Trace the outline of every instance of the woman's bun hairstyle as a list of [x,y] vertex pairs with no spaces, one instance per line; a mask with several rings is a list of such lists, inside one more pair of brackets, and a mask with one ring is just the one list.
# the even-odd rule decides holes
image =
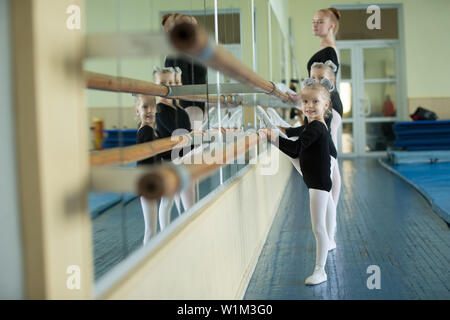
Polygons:
[[172,13],[168,13],[170,14],[166,14],[162,16],[161,21],[161,25],[164,26],[169,17],[173,15]]
[[341,15],[341,14],[339,10],[335,8],[330,7],[330,8],[327,9],[332,12],[338,21],[339,19],[340,21]]
[[339,29],[339,21],[341,17],[341,15],[340,11],[335,8],[331,8],[331,7],[329,8],[318,10],[318,12],[321,12],[327,15],[331,20],[334,24],[335,26],[334,30],[334,34],[336,35]]

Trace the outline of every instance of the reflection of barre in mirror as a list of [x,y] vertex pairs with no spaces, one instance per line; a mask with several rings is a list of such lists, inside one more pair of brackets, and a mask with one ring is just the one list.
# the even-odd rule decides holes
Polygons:
[[278,89],[274,83],[265,79],[243,64],[240,60],[236,58],[228,51],[219,45],[214,45],[208,38],[206,31],[201,27],[188,23],[180,23],[173,28],[169,34],[172,45],[180,52],[191,56],[209,66],[240,82],[258,89],[262,92],[273,96],[285,103],[290,103],[288,95]]
[[169,97],[175,99],[181,98],[201,102],[207,102],[212,104],[216,104],[219,102],[225,104],[240,104],[240,98],[235,95],[220,95],[219,99],[216,95],[205,95],[200,94],[192,95],[174,96],[172,93],[172,87],[147,81],[132,79],[131,78],[119,77],[97,73],[89,72],[85,72],[86,87],[89,89],[93,89],[106,91],[148,95],[164,97]]
[[180,136],[174,136],[166,138],[158,139],[154,141],[131,146],[126,147],[114,148],[98,151],[94,151],[90,153],[90,166],[113,165],[123,165],[146,159],[167,151],[171,150],[176,146],[180,147],[181,146],[190,145],[191,137],[190,135],[184,135]]
[[[176,192],[184,187],[188,182],[202,179],[213,173],[223,165],[231,162],[246,152],[257,144],[259,140],[257,133],[252,133],[243,137],[236,143],[230,143],[220,149],[223,151],[215,155],[222,161],[209,161],[204,159],[201,164],[194,164],[187,166],[182,165],[167,167],[161,167],[161,170],[155,170],[142,176],[138,184],[138,193],[148,199],[157,199],[164,197],[173,196]],[[205,158],[205,153],[203,153],[201,158]]]
[[[218,143],[209,149],[215,154],[205,152],[210,145],[199,146],[191,152],[182,157],[177,163],[183,163],[178,165],[170,162],[165,162],[159,165],[143,166],[136,168],[101,166],[92,169],[91,183],[90,184],[91,190],[99,190],[115,192],[129,192],[138,189],[139,194],[151,200],[163,197],[174,196],[176,192],[182,189],[192,181],[203,179],[213,173],[222,166],[230,163],[246,154],[252,148],[256,146],[258,142],[265,143],[265,139],[259,139],[258,135],[254,132],[247,132],[249,133],[239,135],[238,141],[234,141],[227,144]],[[190,165],[184,165],[186,158],[199,156],[203,159],[199,164],[195,163]]]

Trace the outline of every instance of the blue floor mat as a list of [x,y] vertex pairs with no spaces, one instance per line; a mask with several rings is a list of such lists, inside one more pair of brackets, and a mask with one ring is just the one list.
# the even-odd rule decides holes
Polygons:
[[428,201],[436,213],[448,223],[450,223],[450,163],[416,164],[393,165],[384,160],[380,160],[380,163],[386,168],[395,173],[414,186]]
[[450,150],[450,121],[446,120],[440,120],[438,121],[419,121],[397,122],[393,127],[396,138],[394,146],[397,148],[405,149],[409,151],[416,150],[414,151],[425,150]]
[[94,192],[90,192],[88,196],[89,210],[92,220],[98,216],[112,207],[123,201],[124,205],[136,198],[136,194],[128,194],[110,193]]

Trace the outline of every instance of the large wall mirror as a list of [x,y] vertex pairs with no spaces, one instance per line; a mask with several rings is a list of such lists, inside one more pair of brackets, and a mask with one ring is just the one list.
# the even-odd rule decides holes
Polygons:
[[[155,118],[155,133],[159,134],[158,122],[167,105],[178,114],[187,113],[190,120],[197,119],[199,124],[191,123],[191,128],[198,131],[215,130],[222,133],[222,128],[236,132],[259,127],[255,112],[255,105],[276,108],[282,118],[285,112],[264,93],[246,92],[245,87],[233,79],[211,68],[196,69],[199,63],[190,58],[179,55],[164,41],[172,19],[186,19],[206,29],[211,40],[220,44],[251,69],[276,84],[287,83],[291,74],[289,42],[268,0],[185,0],[85,0],[86,34],[89,52],[95,52],[99,42],[112,37],[122,45],[100,54],[88,54],[84,62],[84,71],[93,75],[120,77],[119,82],[126,78],[179,88],[172,88],[177,92],[202,96],[203,101],[195,101],[157,97],[143,98],[132,94],[86,89],[87,123],[91,136],[90,155],[111,149],[124,148],[135,145],[144,121]],[[255,152],[250,150],[243,157],[225,165],[212,175],[194,183],[185,191],[172,198],[146,203],[134,192],[119,193],[106,190],[92,190],[89,194],[89,206],[93,228],[94,268],[96,281],[101,279],[133,253],[166,236],[172,231],[171,225],[182,220],[184,215],[193,214],[214,197],[219,195],[224,186],[246,170]],[[221,103],[221,96],[231,94],[239,87],[239,98],[230,103]],[[142,39],[155,42],[153,46],[138,45]],[[128,168],[136,168],[136,161],[119,165]],[[135,42],[118,40],[121,36],[140,40]],[[202,139],[203,144],[213,143],[210,137]],[[145,107],[153,112],[139,110]],[[131,48],[122,47],[128,43]]]

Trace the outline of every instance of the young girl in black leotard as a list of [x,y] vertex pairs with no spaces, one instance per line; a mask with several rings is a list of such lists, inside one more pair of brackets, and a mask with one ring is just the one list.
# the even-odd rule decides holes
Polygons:
[[329,112],[330,100],[330,95],[328,91],[333,85],[325,80],[320,84],[312,79],[307,79],[300,94],[302,101],[303,113],[309,118],[309,123],[300,128],[299,139],[295,141],[280,137],[275,132],[268,129],[259,130],[262,136],[266,135],[274,142],[278,141],[278,146],[281,151],[293,158],[299,158],[304,181],[309,189],[311,219],[313,231],[316,239],[316,260],[313,274],[305,280],[305,284],[312,285],[322,283],[328,279],[324,269],[326,262],[328,251],[334,244],[333,234],[335,227],[335,211],[333,215],[334,204],[330,192],[332,186],[330,164],[330,136],[324,119],[326,112]]
[[[155,97],[137,94],[136,97],[136,114],[140,121],[140,125],[137,133],[136,142],[137,144],[150,142],[158,138],[155,128],[156,102]],[[156,234],[157,226],[157,216],[156,203],[148,200],[143,197],[140,197],[145,226],[143,244],[145,245],[151,237],[152,237]],[[137,162],[137,166],[148,165],[160,162],[160,157],[157,155]]]
[[[182,129],[186,132],[191,132],[191,126],[189,117],[184,109],[176,106],[176,100],[160,97],[157,105],[158,109],[156,120],[157,130],[160,137],[163,138],[171,137],[173,134],[177,134],[176,129]],[[176,85],[176,79],[175,81],[176,72],[174,68],[164,68],[154,67],[154,71],[153,74],[155,83],[170,86]],[[170,217],[171,209],[173,205],[175,197],[166,197],[160,199],[159,216],[160,229],[163,230],[170,222]],[[186,211],[193,205],[194,197],[190,189],[189,190],[185,189],[180,192],[181,200]],[[180,150],[176,149],[161,153],[161,158],[165,161],[171,161],[180,157]],[[179,207],[179,214],[181,213],[181,209]]]

